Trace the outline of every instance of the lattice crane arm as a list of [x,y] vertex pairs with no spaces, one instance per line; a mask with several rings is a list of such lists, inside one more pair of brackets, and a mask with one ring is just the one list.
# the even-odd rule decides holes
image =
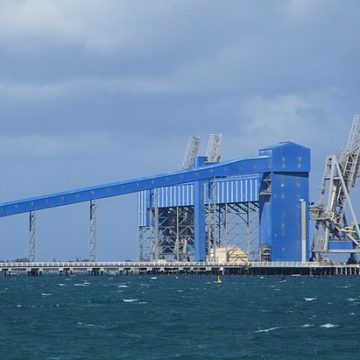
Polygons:
[[215,163],[220,161],[221,157],[221,152],[222,134],[220,133],[218,134],[211,134],[209,140],[206,153],[208,163],[209,162]]
[[349,151],[353,151],[358,148],[360,147],[360,114],[355,114],[353,121],[351,130],[349,136],[347,146],[347,150]]
[[195,159],[198,155],[200,146],[200,138],[195,136],[191,136],[188,141],[184,158],[183,162],[182,167],[183,170],[188,169],[190,169],[194,167]]

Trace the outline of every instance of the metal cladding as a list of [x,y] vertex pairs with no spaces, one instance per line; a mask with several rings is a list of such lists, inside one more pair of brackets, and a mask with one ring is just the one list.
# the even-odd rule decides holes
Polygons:
[[[138,218],[139,226],[149,226],[149,218],[147,215],[148,209],[156,206],[160,208],[185,207],[190,206],[194,206],[194,183],[186,184],[169,187],[159,188],[157,196],[157,204],[154,204],[154,198],[151,194],[150,190],[138,192]],[[259,202],[259,191],[261,180],[258,174],[239,177],[230,177],[226,179],[221,179],[211,180],[211,183],[216,183],[216,195],[215,202],[218,204],[225,204],[249,202]],[[203,184],[204,190],[204,205],[208,204],[210,200],[209,184]]]
[[310,152],[308,148],[290,142],[282,143],[260,150],[259,155],[267,155],[271,157],[271,171],[267,180],[265,173],[260,192],[260,243],[271,246],[271,259],[275,261],[301,261],[301,217],[301,200],[305,201],[307,214],[306,233],[306,253],[309,257],[309,229],[308,216],[309,192]]

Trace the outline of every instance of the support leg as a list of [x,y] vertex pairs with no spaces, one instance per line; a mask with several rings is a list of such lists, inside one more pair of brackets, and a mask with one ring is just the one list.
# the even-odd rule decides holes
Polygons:
[[90,203],[90,258],[89,258],[91,262],[96,262],[97,258],[97,253],[96,224],[96,204],[95,200],[91,200]]
[[35,262],[36,244],[36,234],[35,230],[36,218],[36,213],[33,211],[32,210],[29,214],[29,261],[31,262]]

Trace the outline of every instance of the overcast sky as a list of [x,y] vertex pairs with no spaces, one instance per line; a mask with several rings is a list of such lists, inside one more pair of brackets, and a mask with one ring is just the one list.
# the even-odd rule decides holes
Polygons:
[[[320,177],[325,155],[340,152],[346,140],[354,113],[360,111],[359,93],[360,75],[360,2],[356,0],[221,0],[145,0],[141,1],[101,0],[0,0],[0,161],[1,165],[0,200],[4,201],[157,173],[178,168],[182,161],[188,135],[201,136],[204,151],[209,133],[223,132],[223,160],[257,154],[259,147],[290,139],[311,148],[313,165],[311,188],[313,200],[317,200]],[[37,220],[38,260],[88,258],[88,204],[79,205],[39,212]],[[135,258],[137,248],[136,195],[98,201],[98,252],[100,260],[117,260]],[[28,255],[27,214],[0,219],[0,259],[10,259]]]

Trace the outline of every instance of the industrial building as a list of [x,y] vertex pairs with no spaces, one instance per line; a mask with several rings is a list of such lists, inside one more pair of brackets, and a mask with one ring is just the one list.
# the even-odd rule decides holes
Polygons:
[[[170,259],[205,261],[210,250],[219,246],[226,245],[230,235],[231,217],[244,219],[248,228],[254,224],[253,216],[258,216],[258,238],[262,255],[266,260],[281,261],[301,261],[303,253],[309,255],[308,218],[310,150],[302,146],[289,142],[285,142],[259,150],[258,156],[226,162],[208,162],[206,156],[199,156],[194,159],[194,167],[189,168],[171,173],[119,182],[0,204],[0,217],[29,212],[30,230],[30,260],[35,261],[35,211],[87,201],[90,202],[91,221],[96,221],[95,200],[107,197],[139,192],[139,201],[140,239],[147,231],[152,239],[151,260]],[[96,226],[92,226],[90,253],[91,260],[96,260]],[[301,224],[301,203],[305,203],[305,216]]]
[[[259,150],[259,155],[246,160],[247,166],[238,165],[230,175],[226,173],[227,163],[218,163],[222,167],[222,173],[205,180],[143,191],[139,192],[139,237],[140,259],[156,260],[160,259],[179,260],[205,260],[207,255],[209,261],[216,253],[216,249],[226,246],[240,245],[252,260],[279,261],[305,261],[309,256],[309,229],[308,218],[310,155],[310,150],[293,142],[285,142]],[[198,168],[214,167],[214,161],[207,162],[208,157],[195,157],[194,162],[194,172]],[[304,212],[304,216],[302,224],[302,207]]]
[[[305,264],[310,260],[320,262],[326,261],[331,253],[349,253],[351,261],[356,262],[356,255],[360,248],[360,232],[349,190],[356,185],[360,167],[360,116],[356,114],[347,145],[338,161],[336,156],[327,157],[319,204],[310,207],[309,194],[310,148],[288,141],[261,148],[255,156],[228,161],[221,161],[221,134],[212,134],[205,155],[199,156],[200,138],[190,137],[182,169],[164,174],[127,180],[26,199],[0,203],[0,218],[23,213],[29,213],[29,264],[36,261],[36,240],[35,233],[36,211],[88,201],[90,208],[90,262],[96,263],[96,203],[99,199],[133,193],[138,193],[139,261],[163,262],[244,263],[265,262],[269,263],[294,262]],[[310,213],[316,223],[315,238],[310,242]],[[347,219],[346,205],[349,209],[351,223]]]

